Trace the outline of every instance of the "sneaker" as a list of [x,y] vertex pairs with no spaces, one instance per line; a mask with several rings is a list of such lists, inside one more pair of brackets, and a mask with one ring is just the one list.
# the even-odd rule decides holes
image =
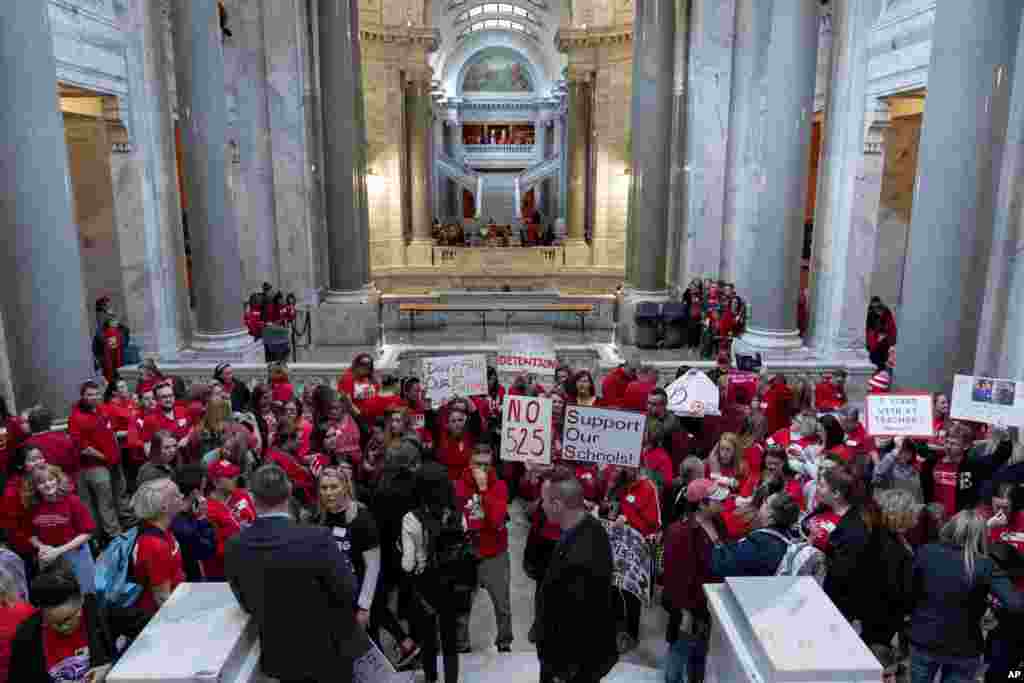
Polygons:
[[636,641],[630,634],[623,632],[619,632],[617,638],[617,649],[619,654],[624,654],[634,649],[637,645]]
[[406,648],[406,647],[399,646],[399,657],[398,661],[395,665],[396,669],[400,671],[410,666],[417,658],[421,652],[421,648],[417,645],[414,642],[411,647]]
[[504,654],[511,653],[511,648],[510,644],[504,643],[506,644],[501,644],[497,645],[497,649],[498,653]]

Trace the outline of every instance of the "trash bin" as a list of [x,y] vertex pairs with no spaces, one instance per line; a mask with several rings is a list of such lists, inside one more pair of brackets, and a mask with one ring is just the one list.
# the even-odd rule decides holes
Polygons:
[[657,348],[658,344],[660,313],[660,305],[656,303],[644,302],[638,304],[635,312],[636,334],[636,344],[639,348],[650,349]]
[[289,353],[291,352],[290,335],[290,327],[273,324],[267,324],[263,330],[262,340],[264,345],[266,362],[287,361]]
[[687,307],[681,303],[669,303],[664,305],[662,315],[665,327],[664,342],[664,348],[676,349],[681,348],[686,344],[688,332],[688,322]]

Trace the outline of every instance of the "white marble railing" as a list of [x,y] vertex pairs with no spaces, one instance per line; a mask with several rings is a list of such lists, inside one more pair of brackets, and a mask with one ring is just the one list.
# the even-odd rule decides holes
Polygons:
[[466,153],[477,154],[490,154],[505,153],[528,154],[533,154],[535,145],[531,144],[468,144],[464,146]]

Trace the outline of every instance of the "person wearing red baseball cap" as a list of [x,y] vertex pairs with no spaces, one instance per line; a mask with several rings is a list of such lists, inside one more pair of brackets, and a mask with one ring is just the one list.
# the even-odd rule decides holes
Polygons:
[[206,471],[210,489],[207,501],[207,518],[213,526],[216,534],[217,547],[213,558],[201,561],[204,575],[208,581],[225,581],[224,558],[225,544],[230,538],[240,532],[241,528],[239,521],[235,518],[228,504],[237,487],[237,480],[241,473],[240,467],[227,460],[221,459],[212,462]]

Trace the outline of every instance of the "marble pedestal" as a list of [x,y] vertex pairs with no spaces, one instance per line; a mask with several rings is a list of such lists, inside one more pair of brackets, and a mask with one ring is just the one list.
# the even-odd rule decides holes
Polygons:
[[354,292],[328,292],[323,301],[312,312],[314,343],[318,345],[375,345],[379,339],[380,329],[379,297],[375,289],[367,288]]
[[215,334],[193,333],[188,347],[179,351],[172,356],[161,356],[161,360],[171,360],[185,362],[193,362],[214,361],[219,362],[228,361],[241,363],[248,362],[258,362],[263,356],[263,347],[260,341],[253,339],[245,329],[221,334]]
[[[516,683],[539,680],[539,662],[535,653],[464,655],[460,657],[460,671],[459,680],[463,683]],[[602,683],[662,683],[664,679],[664,672],[657,669],[624,662],[619,662],[607,676],[602,679]],[[443,665],[439,657],[438,671],[443,673]]]
[[618,308],[618,318],[616,326],[616,340],[618,344],[627,345],[634,345],[636,338],[636,329],[635,314],[639,303],[651,303],[664,304],[670,302],[668,291],[647,291],[628,289],[621,292]]
[[107,683],[192,683],[196,681],[215,681],[219,683],[262,683],[267,680],[257,671],[260,648],[255,626],[238,604],[227,583],[182,583],[120,659],[107,678]]
[[591,248],[583,239],[565,239],[564,245],[565,249],[565,260],[567,265],[579,267],[587,266],[591,265]]
[[724,584],[704,586],[713,620],[705,674],[705,683],[789,683],[799,681],[864,683],[881,681],[882,667],[816,582],[808,577],[738,577],[726,579]]

